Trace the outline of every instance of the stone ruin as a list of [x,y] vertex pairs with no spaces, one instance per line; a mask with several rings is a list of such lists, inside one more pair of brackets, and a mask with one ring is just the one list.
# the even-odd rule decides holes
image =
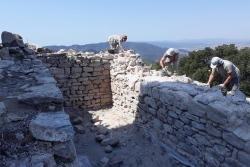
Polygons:
[[[184,76],[161,77],[157,76],[157,72],[151,71],[149,67],[143,65],[141,57],[132,50],[113,55],[106,52],[96,54],[89,52],[78,52],[73,50],[53,52],[47,49],[37,49],[33,46],[22,42],[22,38],[18,35],[7,32],[2,32],[2,48],[0,52],[0,134],[1,141],[0,160],[10,166],[16,164],[16,166],[83,166],[83,157],[78,157],[73,143],[74,129],[68,116],[64,111],[64,107],[83,108],[102,108],[112,104],[118,113],[122,111],[134,118],[137,124],[171,156],[187,166],[220,166],[224,167],[231,166],[249,166],[250,152],[250,104],[243,93],[238,90],[235,96],[229,95],[223,96],[218,86],[207,88],[203,84]],[[17,162],[13,161],[9,162],[8,157],[15,159],[22,157],[22,161]],[[24,103],[27,107],[23,107]],[[12,126],[8,126],[11,122]]]

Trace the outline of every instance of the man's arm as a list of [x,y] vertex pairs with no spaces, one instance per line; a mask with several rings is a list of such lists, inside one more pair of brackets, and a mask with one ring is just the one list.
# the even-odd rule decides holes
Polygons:
[[166,58],[166,56],[164,54],[160,61],[160,64],[163,69],[164,66],[164,62]]
[[215,72],[213,70],[209,77],[209,79],[207,83],[209,86],[213,80],[215,76]]
[[168,64],[170,64],[178,61],[179,55],[180,54],[176,54],[173,59],[174,60],[169,61]]
[[232,80],[233,76],[232,71],[231,73],[227,73],[227,75],[228,75],[226,80],[224,81],[223,86],[225,86]]

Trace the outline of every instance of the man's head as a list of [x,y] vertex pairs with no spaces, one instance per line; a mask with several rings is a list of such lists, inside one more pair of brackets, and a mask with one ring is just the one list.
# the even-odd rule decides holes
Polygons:
[[217,57],[213,57],[211,61],[211,63],[210,67],[213,68],[219,67],[222,63],[223,65],[223,60],[221,58]]
[[167,51],[167,56],[171,57],[177,54],[178,54],[175,50],[174,48],[169,48]]
[[126,41],[127,39],[127,35],[123,34],[125,35],[122,35],[122,41]]

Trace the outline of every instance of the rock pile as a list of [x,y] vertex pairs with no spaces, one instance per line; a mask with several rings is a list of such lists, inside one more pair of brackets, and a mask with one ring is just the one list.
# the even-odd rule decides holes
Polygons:
[[74,131],[68,115],[64,112],[63,103],[63,97],[61,91],[56,85],[56,81],[51,75],[48,70],[36,56],[33,50],[29,49],[23,42],[21,36],[7,32],[2,32],[2,41],[3,47],[0,51],[0,154],[0,166],[51,166],[80,166],[73,141]]

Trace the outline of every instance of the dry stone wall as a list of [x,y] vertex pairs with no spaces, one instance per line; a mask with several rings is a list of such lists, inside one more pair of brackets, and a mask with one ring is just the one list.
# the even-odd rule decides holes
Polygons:
[[249,162],[250,156],[250,137],[249,133],[250,125],[250,104],[242,92],[238,91],[234,97],[230,94],[223,96],[219,87],[207,88],[202,84],[184,76],[161,77],[157,76],[142,66],[140,56],[136,54],[126,52],[115,56],[111,63],[111,85],[113,100],[113,105],[117,110],[117,112],[124,112],[136,118],[136,122],[161,143],[160,146],[168,152],[172,156],[188,166],[212,166],[216,167],[221,166],[250,166]]
[[[157,72],[150,71],[150,67],[144,67],[140,55],[131,50],[113,55],[101,52],[99,54],[76,52],[72,50],[66,51],[62,50],[56,53],[40,53],[35,56],[32,50],[28,49],[26,45],[16,46],[21,38],[15,35],[16,41],[9,37],[10,33],[6,32],[2,37],[4,48],[0,50],[0,78],[3,82],[1,89],[2,99],[7,98],[31,105],[36,107],[35,117],[31,120],[27,120],[28,126],[23,133],[26,137],[26,131],[31,130],[32,137],[38,140],[41,145],[45,144],[49,148],[41,154],[32,156],[30,162],[34,165],[41,163],[45,165],[49,162],[55,166],[55,160],[73,165],[78,166],[77,156],[72,140],[74,133],[69,118],[65,113],[61,104],[64,100],[64,106],[80,108],[104,107],[110,104],[119,112],[129,115],[134,118],[138,126],[142,127],[154,142],[158,144],[173,157],[188,166],[220,166],[224,167],[233,166],[249,166],[250,152],[250,104],[241,92],[237,91],[235,97],[230,94],[223,96],[219,87],[207,88],[202,84],[184,76],[159,77]],[[7,123],[3,120],[8,117],[9,109],[6,101],[0,101],[1,129]],[[4,84],[12,84],[14,78],[21,84],[11,92]],[[18,141],[23,139],[21,134],[15,134]],[[56,119],[60,119],[60,124],[50,124]],[[64,127],[63,132],[58,131],[59,127]],[[71,149],[69,156],[64,153]],[[26,84],[22,80],[26,80],[30,84]],[[13,129],[13,134],[17,132]]]
[[64,100],[64,106],[69,107],[82,108],[105,107],[112,103],[112,97],[110,83],[111,82],[110,75],[110,61],[114,57],[106,53],[95,54],[91,52],[76,52],[72,50],[67,51],[61,50],[56,53],[44,53],[38,54],[38,57],[49,70],[50,72],[57,81],[57,85],[60,89],[63,94]]

